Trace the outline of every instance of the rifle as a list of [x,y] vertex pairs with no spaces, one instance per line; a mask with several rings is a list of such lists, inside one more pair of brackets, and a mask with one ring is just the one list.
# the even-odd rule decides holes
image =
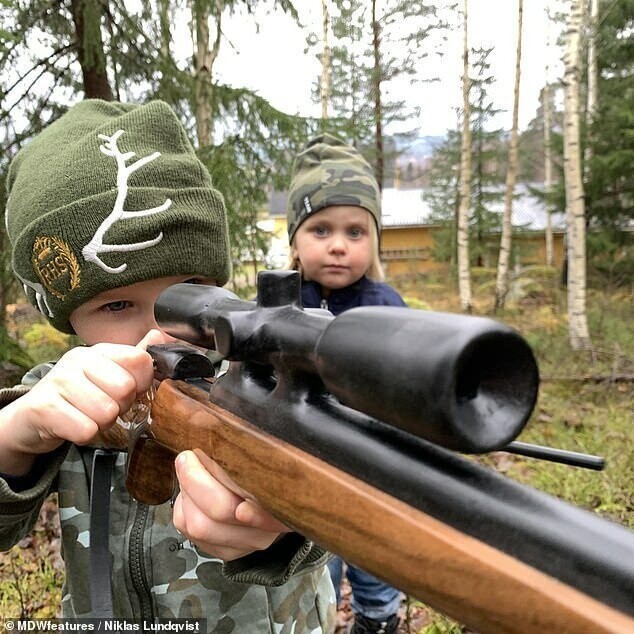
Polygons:
[[188,448],[202,451],[219,463],[231,478],[287,526],[358,566],[472,628],[487,632],[634,632],[634,533],[620,526],[509,479],[455,452],[477,453],[514,448],[511,441],[521,432],[535,405],[539,381],[537,365],[529,346],[517,332],[490,319],[391,307],[358,307],[335,317],[320,309],[303,309],[297,272],[260,272],[257,303],[244,301],[222,288],[181,284],[165,289],[154,306],[158,324],[172,336],[213,351],[230,362],[226,373],[212,381],[213,367],[206,355],[185,348],[153,347],[157,376],[162,379],[151,403],[151,418],[118,433],[116,440],[102,439],[105,445],[128,449],[127,489],[139,501],[153,505],[168,500],[175,491],[174,455]]

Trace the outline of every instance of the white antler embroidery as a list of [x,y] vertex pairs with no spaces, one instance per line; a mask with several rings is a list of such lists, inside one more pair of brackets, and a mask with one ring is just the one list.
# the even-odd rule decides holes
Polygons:
[[34,291],[38,309],[43,314],[53,319],[54,314],[46,299],[46,291],[42,284],[31,282],[20,276],[19,274],[15,273],[16,277],[22,282],[24,291],[28,298],[28,293],[27,288],[30,288]]
[[160,151],[139,159],[129,166],[125,163],[135,156],[134,152],[121,153],[117,145],[117,140],[125,131],[119,130],[110,137],[102,134],[97,135],[106,142],[98,148],[106,155],[115,158],[117,165],[117,196],[112,211],[102,223],[88,244],[83,247],[82,253],[86,261],[92,261],[108,273],[122,273],[127,267],[126,263],[114,268],[107,265],[98,256],[102,253],[135,251],[154,246],[162,240],[163,232],[159,233],[154,239],[136,243],[115,245],[104,244],[103,238],[107,230],[119,220],[145,216],[165,211],[171,206],[172,202],[169,198],[160,206],[149,209],[134,211],[124,211],[124,205],[128,190],[128,178],[132,173],[160,156]]

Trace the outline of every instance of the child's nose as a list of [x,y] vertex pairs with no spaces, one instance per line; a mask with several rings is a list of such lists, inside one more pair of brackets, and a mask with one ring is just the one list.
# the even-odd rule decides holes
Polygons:
[[330,242],[329,246],[331,252],[338,253],[345,252],[347,247],[346,241],[344,237],[338,234],[334,234]]

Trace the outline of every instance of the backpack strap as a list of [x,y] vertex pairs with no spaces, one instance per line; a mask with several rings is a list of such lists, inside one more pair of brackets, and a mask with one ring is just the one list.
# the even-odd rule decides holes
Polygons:
[[96,618],[113,617],[113,607],[111,581],[111,560],[109,548],[109,520],[111,477],[117,452],[106,450],[96,449],[93,456],[90,499],[90,588],[92,612],[92,617]]

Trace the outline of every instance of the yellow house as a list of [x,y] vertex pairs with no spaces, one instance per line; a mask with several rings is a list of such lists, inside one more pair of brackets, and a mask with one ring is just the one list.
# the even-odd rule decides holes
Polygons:
[[[443,230],[441,226],[428,222],[429,210],[423,201],[421,189],[383,189],[382,231],[380,245],[381,257],[388,280],[447,270],[447,263],[434,261],[435,234]],[[524,265],[546,264],[545,213],[542,205],[518,186],[519,195],[513,206],[513,226],[518,227],[513,236],[514,264]],[[275,191],[271,197],[268,213],[258,222],[258,228],[271,234],[271,247],[264,265],[268,268],[286,268],[289,251],[286,224],[286,193]],[[553,265],[558,268],[562,266],[564,257],[563,232],[560,217],[553,217]],[[500,233],[491,233],[486,236],[485,266],[496,266],[500,239]]]

